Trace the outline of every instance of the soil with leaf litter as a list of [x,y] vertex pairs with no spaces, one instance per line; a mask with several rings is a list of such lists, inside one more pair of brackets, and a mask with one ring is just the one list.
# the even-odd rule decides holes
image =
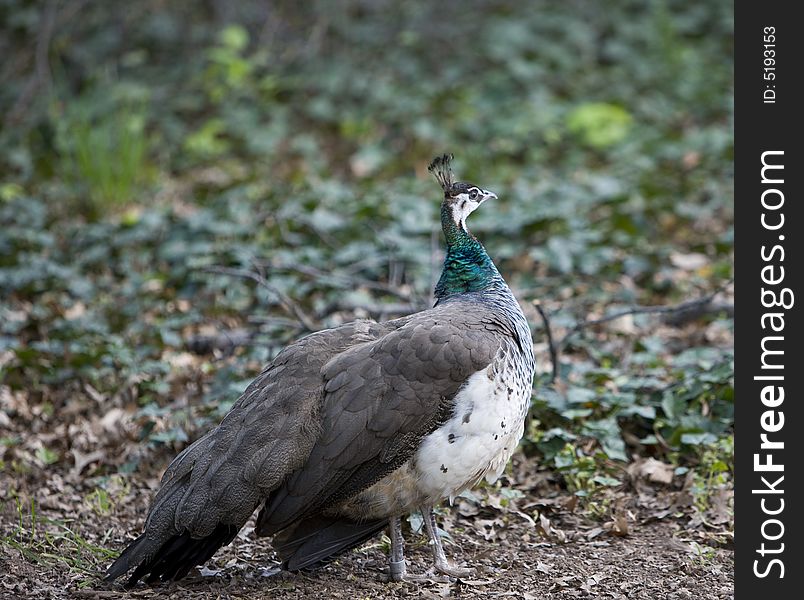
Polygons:
[[[441,581],[436,577],[414,582],[388,583],[383,580],[389,539],[381,536],[317,569],[298,573],[281,572],[268,542],[252,536],[253,522],[248,524],[233,542],[193,575],[175,583],[146,586],[142,584],[129,591],[98,579],[98,574],[142,526],[150,498],[158,483],[158,470],[148,479],[141,474],[112,476],[99,489],[97,479],[81,479],[80,471],[62,472],[45,470],[30,473],[12,481],[4,474],[0,480],[2,539],[0,546],[0,598],[258,598],[512,597],[516,598],[733,599],[732,491],[719,490],[706,510],[696,509],[685,478],[673,476],[671,467],[653,459],[636,461],[623,474],[621,486],[596,493],[591,500],[581,500],[560,487],[554,475],[523,455],[516,456],[512,470],[495,486],[485,486],[456,500],[455,506],[439,515],[448,554],[454,562],[475,569],[470,579]],[[405,523],[409,573],[426,574],[432,558],[424,534],[413,530],[421,524],[415,515]]]

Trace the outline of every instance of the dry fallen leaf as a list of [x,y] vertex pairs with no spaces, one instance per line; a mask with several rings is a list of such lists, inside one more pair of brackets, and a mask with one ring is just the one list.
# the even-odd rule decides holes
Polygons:
[[97,450],[86,454],[81,452],[77,448],[72,448],[71,452],[74,458],[74,466],[70,471],[68,477],[73,480],[77,480],[85,468],[94,462],[99,461],[105,458],[106,454],[103,450]]
[[457,580],[462,584],[474,587],[488,585],[493,584],[495,580],[491,579],[481,580],[472,580],[460,578]]
[[539,527],[546,538],[562,543],[566,542],[567,538],[566,534],[562,531],[553,527],[549,518],[542,512],[539,516]]
[[629,528],[627,519],[624,514],[616,514],[612,520],[604,525],[604,528],[608,529],[610,534],[620,537],[626,537],[629,533]]
[[684,270],[693,271],[701,268],[709,263],[709,259],[706,255],[699,253],[692,253],[670,252],[670,262],[676,267]]
[[565,510],[569,512],[574,512],[577,506],[578,502],[578,496],[574,495],[569,496],[566,500],[561,503],[561,507]]
[[628,472],[632,478],[646,480],[652,483],[658,483],[668,485],[672,483],[674,474],[674,467],[671,465],[652,458],[642,460],[638,460],[629,465]]

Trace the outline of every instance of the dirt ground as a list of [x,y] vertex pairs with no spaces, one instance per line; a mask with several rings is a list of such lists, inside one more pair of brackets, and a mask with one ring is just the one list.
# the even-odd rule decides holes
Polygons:
[[[12,481],[0,474],[0,599],[125,598],[257,599],[270,598],[456,598],[507,597],[527,599],[597,598],[666,600],[733,598],[734,574],[731,516],[722,514],[732,492],[724,489],[708,513],[693,510],[683,481],[656,483],[650,463],[631,464],[623,485],[583,502],[559,487],[553,475],[520,455],[509,478],[498,486],[475,490],[471,498],[460,498],[452,509],[444,509],[439,519],[448,535],[444,545],[452,561],[475,570],[467,580],[441,581],[431,577],[416,582],[388,583],[383,580],[389,540],[381,536],[315,570],[298,573],[280,572],[268,542],[252,537],[250,524],[201,571],[179,582],[148,587],[142,584],[129,591],[99,579],[97,574],[111,562],[112,553],[140,531],[157,478],[140,475],[116,476],[104,482],[108,495],[98,494],[97,480],[82,479],[74,473],[31,473]],[[406,523],[408,573],[425,575],[432,557],[423,534],[408,530],[418,524],[415,518]]]

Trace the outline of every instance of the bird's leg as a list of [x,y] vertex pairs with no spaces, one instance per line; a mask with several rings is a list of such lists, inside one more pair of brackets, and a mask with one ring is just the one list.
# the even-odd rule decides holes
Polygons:
[[401,528],[401,518],[398,516],[390,518],[389,523],[391,546],[389,561],[389,577],[391,581],[400,581],[404,579],[406,574],[406,567],[404,555],[404,540]]
[[471,574],[471,570],[458,567],[450,563],[447,559],[438,533],[436,519],[432,507],[425,507],[421,509],[425,526],[433,545],[434,563],[434,567],[437,572],[456,578],[465,578]]

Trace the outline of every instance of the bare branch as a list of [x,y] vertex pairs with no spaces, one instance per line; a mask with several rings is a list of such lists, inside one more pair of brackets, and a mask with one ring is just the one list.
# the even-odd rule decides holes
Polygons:
[[346,311],[353,312],[356,310],[364,310],[381,322],[390,315],[407,315],[422,310],[427,307],[414,303],[377,303],[355,302],[345,299],[340,299],[326,306],[322,314],[327,314],[337,311]]
[[34,57],[34,69],[32,74],[13,106],[6,116],[5,121],[7,125],[14,125],[22,119],[32,100],[42,87],[46,89],[50,88],[52,79],[49,61],[51,42],[57,19],[57,0],[49,0],[44,6],[40,20],[40,26],[37,36]]
[[641,314],[693,313],[699,311],[704,307],[710,304],[716,296],[733,283],[734,279],[732,278],[720,286],[712,292],[698,299],[687,301],[673,305],[649,306],[638,306],[616,312],[598,319],[580,321],[567,332],[558,344],[559,349],[564,347],[570,338],[575,334],[588,327],[605,323],[630,315]]
[[289,296],[271,284],[267,279],[257,272],[241,269],[218,266],[212,266],[201,269],[205,272],[232,276],[250,279],[262,287],[274,294],[278,299],[281,306],[290,314],[298,320],[305,330],[310,331],[316,331],[318,328],[314,320],[302,309],[300,305]]
[[538,312],[542,320],[546,334],[547,340],[552,366],[552,374],[549,383],[555,382],[559,376],[559,372],[558,349],[555,344],[549,319],[539,300],[533,300],[532,303]]
[[351,288],[361,287],[395,296],[400,299],[409,302],[412,300],[411,295],[398,289],[392,285],[355,276],[339,273],[329,273],[307,265],[272,265],[272,269],[299,273],[317,280],[325,281],[337,286]]
[[196,334],[191,336],[186,340],[185,345],[189,351],[200,355],[213,353],[217,351],[223,353],[225,357],[233,354],[236,348],[250,344],[254,335],[251,331],[244,329],[234,329],[232,330],[226,330],[213,335]]

